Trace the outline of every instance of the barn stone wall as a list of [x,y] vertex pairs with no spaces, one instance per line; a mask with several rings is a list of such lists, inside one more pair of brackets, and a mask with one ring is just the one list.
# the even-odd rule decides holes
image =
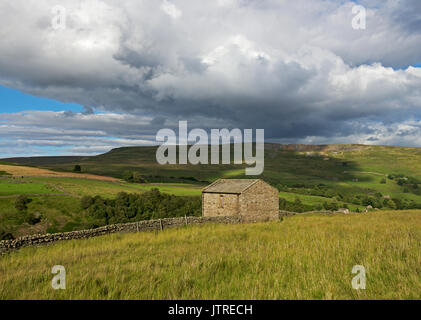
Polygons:
[[[255,183],[247,189],[241,194],[231,194],[209,193],[204,192],[202,195],[203,215],[205,217],[232,216],[240,216],[243,222],[254,222],[274,220],[279,218],[279,201],[278,190],[265,183],[264,181],[260,180]],[[221,195],[223,198],[223,207],[220,206],[220,201]]]
[[262,181],[258,181],[246,190],[240,195],[240,210],[243,222],[253,222],[274,220],[279,218],[279,201],[278,190]]
[[[239,195],[235,194],[223,194],[223,195],[215,193],[203,193],[202,203],[203,209],[203,216],[206,217],[231,216],[235,216],[239,214]],[[222,208],[220,205],[221,197],[222,195]]]

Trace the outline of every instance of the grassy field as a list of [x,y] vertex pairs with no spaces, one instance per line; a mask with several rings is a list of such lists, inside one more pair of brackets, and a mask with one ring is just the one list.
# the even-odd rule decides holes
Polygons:
[[[316,196],[309,195],[305,195],[294,193],[283,192],[279,192],[279,197],[291,202],[296,201],[294,200],[299,199],[303,204],[311,206],[322,205],[326,202],[331,204],[334,200],[328,198]],[[359,210],[363,210],[364,208],[363,206],[359,206],[347,203],[347,205],[350,211],[355,212],[358,207]]]
[[[81,196],[100,196],[104,198],[115,198],[119,192],[134,193],[142,193],[157,188],[162,192],[179,196],[201,196],[201,186],[188,184],[138,184],[115,181],[104,181],[96,179],[89,179],[62,177],[31,177],[20,179],[0,179],[0,227],[11,233],[16,237],[28,234],[70,231],[91,228],[80,204]],[[15,208],[15,200],[18,195],[26,195],[32,200],[28,205],[27,214],[40,214],[42,219],[36,226],[24,222],[24,214]]]
[[6,198],[0,199],[0,226],[17,237],[29,234],[34,234],[51,232],[70,231],[77,229],[83,229],[84,225],[83,222],[85,217],[80,207],[80,201],[76,198],[64,195],[62,196],[30,196],[31,201],[28,205],[27,212],[31,214],[41,214],[42,221],[34,225],[29,224],[24,221],[25,214],[18,211],[15,207],[15,198]]
[[59,191],[52,187],[48,185],[41,183],[26,182],[16,183],[5,183],[3,180],[0,184],[0,197],[3,196],[17,195],[26,194],[40,194],[55,193],[59,193]]
[[115,197],[119,192],[138,193],[150,190],[153,188],[157,188],[166,193],[177,195],[201,195],[201,185],[183,184],[142,184],[119,182],[112,182],[86,179],[64,178],[32,178],[31,180],[35,182],[41,182],[53,185],[73,195],[77,196],[92,195],[90,196],[100,195],[103,197],[110,198]]
[[[26,248],[0,257],[0,299],[421,299],[421,211],[400,212],[380,212],[356,215],[300,215],[278,222],[242,225],[215,225],[191,226],[180,229],[169,229],[159,233],[120,234],[90,239],[62,242],[48,247]],[[67,275],[66,290],[56,291],[51,288],[51,268],[55,265],[64,265]],[[367,275],[367,290],[354,290],[350,284],[355,275],[351,272],[354,265],[364,265]]]

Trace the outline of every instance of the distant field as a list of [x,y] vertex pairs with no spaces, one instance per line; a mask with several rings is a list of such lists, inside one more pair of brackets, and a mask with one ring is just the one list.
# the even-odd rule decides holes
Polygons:
[[[292,202],[296,200],[297,199],[299,199],[303,204],[312,206],[319,205],[323,205],[324,202],[330,203],[334,201],[332,199],[323,197],[297,194],[295,193],[279,192],[279,197],[283,198],[288,201]],[[347,203],[348,207],[351,211],[355,211],[357,208],[361,210],[361,209],[365,208],[363,206],[359,206]]]
[[107,198],[115,197],[120,192],[135,193],[139,193],[150,190],[153,188],[157,188],[162,192],[177,195],[201,195],[201,187],[197,185],[183,184],[140,184],[120,182],[113,182],[85,179],[63,178],[32,178],[33,181],[49,183],[58,187],[63,190],[77,196],[92,195],[90,196],[100,195]]
[[38,168],[13,165],[8,165],[0,164],[0,172],[4,172],[10,175],[18,177],[20,176],[29,177],[37,176],[52,177],[65,177],[82,178],[99,180],[112,181],[117,181],[120,179],[114,179],[116,178],[95,175],[89,174],[78,173],[64,172],[57,172],[49,170]]
[[140,191],[145,191],[153,189],[151,188],[158,188],[161,192],[175,195],[180,196],[201,196],[203,187],[197,185],[183,184],[137,184],[133,186],[133,189],[137,189]]
[[25,194],[37,194],[54,193],[58,193],[60,192],[50,186],[40,183],[32,183],[29,182],[25,183],[0,183],[0,196],[20,195]]
[[14,206],[15,198],[0,198],[0,226],[13,233],[15,237],[23,236],[29,234],[33,234],[50,232],[69,231],[84,228],[84,216],[81,212],[80,203],[79,199],[69,196],[64,195],[62,196],[30,196],[31,201],[28,205],[28,213],[39,213],[42,217],[42,221],[35,225],[30,225],[24,221],[25,214],[18,211]]
[[[202,186],[186,184],[138,184],[115,181],[107,181],[94,179],[61,177],[28,177],[21,179],[0,179],[0,230],[5,229],[16,237],[36,233],[57,232],[78,230],[92,227],[85,215],[80,203],[80,198],[84,196],[99,196],[110,199],[115,198],[119,192],[134,193],[142,193],[156,187],[162,192],[179,196],[200,196]],[[42,218],[41,222],[33,226],[24,221],[25,214],[15,209],[15,200],[18,195],[26,195],[32,200],[28,205],[27,214],[40,214]],[[63,194],[58,196],[55,194]]]
[[[77,240],[59,243],[48,247],[28,248],[0,257],[0,299],[277,299],[421,299],[421,211],[402,211],[397,212],[382,212],[354,215],[302,215],[288,218],[281,222],[241,225],[215,225],[191,226],[180,229],[168,229],[161,233],[120,234],[84,240]],[[51,288],[51,268],[55,265],[64,265],[67,275],[66,290],[56,291]],[[354,265],[364,265],[367,275],[367,290],[354,290],[350,284],[355,275],[351,272]]]

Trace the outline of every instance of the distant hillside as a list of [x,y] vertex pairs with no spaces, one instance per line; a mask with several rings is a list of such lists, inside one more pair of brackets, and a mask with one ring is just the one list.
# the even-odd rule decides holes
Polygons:
[[[265,169],[263,174],[258,176],[279,189],[281,200],[281,208],[289,210],[306,211],[319,208],[333,210],[337,207],[348,206],[366,207],[370,205],[375,208],[406,209],[421,208],[421,148],[351,145],[291,145],[265,144]],[[121,178],[136,174],[142,181],[152,183],[183,183],[205,185],[219,178],[245,178],[244,165],[159,165],[156,160],[156,147],[122,147],[103,154],[89,157],[41,157],[5,159],[1,162],[36,166],[58,171],[72,171],[76,164],[82,166],[82,172]]]
[[[308,195],[362,205],[371,204],[377,208],[389,199],[394,199],[394,203],[390,202],[387,206],[402,208],[421,207],[421,175],[421,148],[351,145],[291,145],[265,144],[265,172],[260,177],[289,195],[294,194]],[[219,178],[244,178],[244,165],[159,165],[156,161],[156,147],[122,147],[101,155],[89,157],[43,157],[2,159],[3,162],[35,166],[60,171],[71,171],[76,164],[81,165],[82,172],[121,178],[128,172],[137,172],[148,182],[183,183],[195,183],[204,185]],[[401,206],[402,201],[407,204]]]
[[290,144],[288,145],[281,145],[281,149],[286,151],[309,152],[338,152],[349,151],[347,152],[355,151],[359,151],[363,150],[369,146],[361,145],[314,145],[294,144]]
[[[421,177],[421,165],[419,165],[421,158],[421,148],[351,145],[293,145],[265,144],[265,168],[264,177],[282,181],[296,180],[296,178],[331,180],[348,178],[355,172],[372,171],[383,174],[398,174],[402,173]],[[68,156],[15,158],[1,159],[2,162],[22,165],[35,166],[61,171],[71,171],[76,164],[82,165],[83,172],[110,176],[121,178],[125,170],[139,171],[143,175],[167,178],[194,177],[200,180],[213,180],[220,177],[242,177],[244,165],[169,165],[161,166],[156,161],[156,146],[152,147],[124,147],[114,149],[104,154],[93,156]],[[344,177],[344,166],[346,166],[347,173]]]

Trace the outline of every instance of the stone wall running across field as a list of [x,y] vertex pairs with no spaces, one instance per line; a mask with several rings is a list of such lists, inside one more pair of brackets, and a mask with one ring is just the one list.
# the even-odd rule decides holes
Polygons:
[[[208,223],[235,224],[247,222],[242,220],[241,216],[220,216],[216,217],[190,217],[170,218],[159,220],[146,220],[132,223],[108,225],[100,228],[62,233],[29,235],[12,240],[6,240],[0,241],[0,255],[12,250],[30,246],[37,246],[65,240],[83,239],[116,233],[132,233],[146,231],[163,230],[168,228],[179,227],[187,225],[198,225]],[[298,213],[285,211],[279,211],[279,217],[281,220],[285,217],[314,213],[321,214],[335,214],[335,212],[327,211],[318,211],[302,213]]]
[[68,232],[64,233],[31,235],[22,237],[12,240],[6,240],[0,241],[0,254],[16,249],[29,246],[35,246],[42,245],[64,240],[84,239],[115,233],[129,233],[145,231],[162,230],[174,227],[180,227],[186,225],[196,225],[208,223],[215,223],[230,224],[241,223],[240,218],[231,216],[229,217],[189,217],[171,218],[159,220],[148,220],[130,223],[110,225],[94,229]]

